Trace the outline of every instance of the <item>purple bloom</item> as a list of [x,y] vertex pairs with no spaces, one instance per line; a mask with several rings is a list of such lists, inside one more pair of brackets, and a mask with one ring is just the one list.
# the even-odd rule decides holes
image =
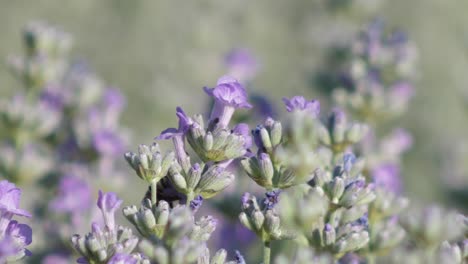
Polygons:
[[120,135],[114,131],[110,129],[105,129],[97,131],[93,135],[93,145],[97,152],[103,155],[117,156],[123,153],[125,148],[124,146],[124,142]]
[[233,133],[243,136],[245,140],[244,147],[246,148],[250,148],[252,145],[252,138],[250,135],[250,130],[247,123],[240,123],[236,125],[233,130]]
[[218,126],[222,128],[226,128],[235,110],[239,108],[249,108],[253,107],[247,102],[247,94],[243,86],[235,79],[229,76],[224,76],[219,79],[215,88],[209,88],[205,87],[204,89],[207,94],[213,97],[215,101],[211,114],[210,119],[213,120],[218,120]]
[[63,109],[64,105],[64,100],[63,96],[58,89],[53,89],[49,88],[42,91],[40,95],[40,102],[46,106],[50,109],[52,109],[56,111],[60,111]]
[[90,187],[86,181],[77,177],[73,175],[67,175],[61,178],[58,189],[58,194],[54,200],[52,200],[49,206],[51,209],[57,212],[61,212],[70,213],[73,219],[79,220],[81,217],[81,213],[89,209],[92,202],[91,191]]
[[196,198],[191,201],[190,202],[190,207],[192,210],[192,211],[196,212],[201,206],[203,202],[203,197],[200,195],[199,194]]
[[181,107],[176,107],[176,114],[179,119],[179,125],[178,129],[173,128],[169,128],[163,131],[160,135],[155,138],[155,140],[161,140],[172,139],[174,144],[175,151],[178,159],[180,161],[185,159],[187,155],[185,149],[185,133],[191,126],[195,124],[191,118],[187,116]]
[[114,256],[109,260],[108,264],[134,264],[138,263],[138,259],[137,259],[131,255],[124,253],[116,253],[118,254],[114,254]]
[[183,134],[183,136],[186,132],[194,122],[193,121],[190,117],[188,117],[181,107],[177,107],[176,110],[176,116],[177,116],[179,120],[178,129],[173,128],[169,128],[163,131],[159,136],[154,139],[158,140],[162,140],[171,139],[178,134]]
[[390,87],[390,98],[394,99],[396,104],[403,105],[407,104],[414,94],[414,88],[410,83],[406,82],[399,82]]
[[112,192],[107,193],[103,193],[100,189],[99,191],[97,205],[101,211],[103,216],[106,227],[110,230],[114,230],[115,228],[115,217],[114,215],[116,210],[119,208],[123,201],[118,198],[116,194]]
[[0,261],[4,260],[4,258],[8,258],[8,256],[14,256],[19,255],[19,253],[23,252],[24,256],[30,256],[31,252],[24,247],[32,243],[32,229],[28,225],[24,224],[19,224],[17,221],[13,220],[9,222],[6,230],[0,232]]
[[281,192],[280,190],[275,190],[265,193],[266,197],[263,202],[268,210],[269,210],[273,209],[275,205],[279,202],[279,196]]
[[27,217],[31,217],[30,213],[22,209],[18,209],[21,195],[21,190],[14,185],[14,184],[4,180],[0,182],[0,218],[2,218],[9,214],[10,218],[14,215],[24,216]]
[[395,164],[384,164],[374,168],[371,172],[371,176],[376,186],[380,187],[392,192],[399,193],[402,191],[402,186],[399,166]]
[[225,63],[227,67],[230,74],[231,75],[237,78],[243,82],[249,81],[251,79],[255,76],[257,72],[259,67],[258,63],[256,59],[253,55],[250,50],[243,48],[237,48],[230,51],[225,58]]

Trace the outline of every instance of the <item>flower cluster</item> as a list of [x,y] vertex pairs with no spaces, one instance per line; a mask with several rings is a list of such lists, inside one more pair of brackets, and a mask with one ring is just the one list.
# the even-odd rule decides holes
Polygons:
[[[13,74],[22,83],[22,89],[18,89],[12,98],[0,98],[0,111],[0,172],[6,179],[19,184],[37,184],[36,192],[43,198],[34,201],[31,205],[35,207],[35,222],[45,231],[39,235],[51,237],[51,243],[37,245],[34,249],[36,253],[32,261],[39,261],[41,256],[51,254],[68,259],[72,252],[65,242],[75,232],[82,229],[93,216],[91,195],[93,182],[101,182],[103,177],[91,177],[92,173],[96,176],[114,174],[116,178],[109,187],[114,189],[118,187],[118,170],[115,165],[115,158],[123,153],[128,141],[125,129],[119,123],[120,116],[125,106],[125,98],[117,89],[109,87],[82,62],[75,62],[69,58],[72,45],[72,37],[61,29],[43,22],[32,22],[25,27],[23,33],[24,54],[9,57],[8,63]],[[26,227],[18,224],[16,229],[26,233]],[[23,243],[30,243],[30,238],[25,237]],[[21,232],[18,239],[22,237]]]

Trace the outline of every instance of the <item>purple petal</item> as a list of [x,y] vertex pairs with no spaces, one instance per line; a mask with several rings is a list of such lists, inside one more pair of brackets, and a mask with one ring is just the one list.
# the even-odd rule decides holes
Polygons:
[[304,97],[300,96],[295,96],[290,99],[286,98],[282,99],[285,105],[288,112],[299,111],[305,111],[309,113],[313,116],[316,117],[319,115],[320,111],[320,105],[319,101],[315,100],[313,100],[307,101]]

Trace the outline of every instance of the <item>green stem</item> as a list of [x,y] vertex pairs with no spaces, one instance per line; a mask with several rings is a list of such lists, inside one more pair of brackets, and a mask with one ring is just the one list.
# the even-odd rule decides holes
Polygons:
[[187,196],[186,205],[189,206],[191,201],[193,200],[195,195],[194,195],[193,191],[191,191],[185,196]]
[[264,244],[264,251],[263,264],[270,264],[271,247],[270,241],[265,241]]
[[157,202],[157,183],[159,183],[155,180],[154,179],[151,183],[151,204],[154,206],[156,206]]

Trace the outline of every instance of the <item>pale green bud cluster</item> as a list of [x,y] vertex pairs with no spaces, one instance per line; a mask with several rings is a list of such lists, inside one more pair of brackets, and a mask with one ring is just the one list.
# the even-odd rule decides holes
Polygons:
[[[241,164],[248,176],[260,186],[268,190],[275,189],[285,189],[300,183],[297,177],[298,172],[290,161],[298,161],[295,157],[291,157],[289,150],[281,147],[284,141],[281,123],[270,118],[268,118],[264,123],[252,131],[254,139],[258,148],[258,152],[256,156],[246,157],[241,160]],[[315,167],[315,158],[308,163],[302,162],[300,166],[311,164]],[[308,157],[310,156],[297,154],[302,157]]]
[[281,222],[280,217],[274,209],[270,209],[266,206],[260,206],[257,201],[256,197],[247,193],[245,193],[243,199],[242,211],[239,216],[239,219],[242,224],[250,230],[256,233],[258,237],[262,239],[262,241],[269,241],[289,239],[295,238],[293,234],[285,230]]
[[139,250],[148,258],[154,263],[163,264],[178,264],[195,263],[200,255],[203,254],[204,250],[206,246],[202,243],[188,239],[182,239],[175,242],[172,247],[168,247],[164,245],[154,245],[151,241],[147,240],[143,240],[139,245]]
[[150,146],[144,145],[140,145],[138,149],[138,153],[129,152],[125,153],[125,158],[129,164],[135,171],[139,177],[149,183],[155,181],[157,182],[167,175],[170,167],[172,166],[175,161],[175,156],[174,152],[170,152],[165,155],[161,154],[159,146],[157,143],[154,143]]
[[205,199],[212,197],[226,188],[234,181],[234,174],[226,169],[222,165],[218,164],[209,165],[196,163],[192,167],[189,156],[185,161],[181,161],[181,165],[174,163],[169,170],[169,178],[177,190],[187,196],[189,201],[198,195],[200,195]]
[[26,26],[23,34],[26,53],[25,58],[15,57],[10,58],[10,66],[16,75],[24,81],[27,87],[36,90],[42,89],[45,85],[61,79],[67,70],[66,58],[72,45],[72,39],[70,35],[57,28],[41,22],[34,22]]
[[214,162],[218,162],[226,160],[233,159],[243,156],[246,152],[244,146],[246,142],[244,137],[225,128],[216,128],[212,125],[205,129],[203,117],[200,115],[195,115],[193,118],[194,123],[191,125],[186,134],[187,141],[203,162],[213,161]]
[[366,124],[355,122],[349,122],[346,117],[345,113],[338,109],[335,109],[331,114],[328,119],[326,123],[320,124],[317,129],[318,138],[320,143],[329,148],[335,153],[341,153],[345,151],[348,147],[361,141],[368,132],[369,128]]
[[166,229],[167,224],[169,220],[170,212],[170,208],[169,204],[165,201],[159,201],[157,207],[153,208],[149,199],[144,199],[139,210],[135,205],[124,207],[123,212],[124,216],[131,222],[142,236],[146,237],[150,237],[155,236],[161,239],[164,237]]
[[435,245],[439,245],[444,241],[452,241],[462,236],[468,230],[465,222],[464,216],[454,211],[448,211],[436,206],[421,209],[413,208],[409,211],[403,214],[400,220],[401,224],[408,233],[410,237],[417,240],[418,244],[428,247],[432,247]]
[[93,231],[85,236],[74,235],[71,240],[78,253],[92,263],[106,263],[115,253],[123,253],[130,254],[136,247],[138,242],[138,238],[132,234],[131,229],[119,225],[116,230],[108,230],[106,227],[103,231],[97,224],[93,224]]

